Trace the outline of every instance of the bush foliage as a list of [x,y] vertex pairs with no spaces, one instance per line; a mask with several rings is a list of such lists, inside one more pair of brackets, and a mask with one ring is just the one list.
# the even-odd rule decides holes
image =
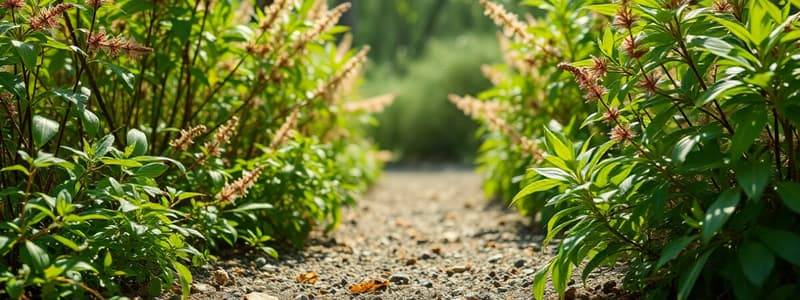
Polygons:
[[337,47],[334,36],[347,30],[335,24],[349,4],[328,9],[324,1],[271,1],[267,7],[254,7],[247,1],[102,1],[35,1],[7,0],[0,3],[0,162],[0,298],[99,298],[121,294],[154,297],[177,282],[186,298],[192,278],[188,267],[204,264],[220,248],[247,245],[277,256],[265,243],[276,238],[301,245],[311,229],[322,226],[331,230],[339,222],[339,207],[353,202],[352,193],[363,190],[377,175],[381,166],[360,127],[366,112],[386,103],[347,102],[368,49],[351,50],[345,38]]
[[655,299],[757,298],[790,299],[800,293],[800,179],[797,165],[800,79],[800,34],[796,2],[746,1],[670,1],[634,0],[612,3],[591,1],[531,0],[523,2],[545,11],[546,15],[523,22],[494,3],[481,0],[487,14],[500,24],[511,38],[506,49],[507,63],[487,70],[497,85],[473,98],[452,97],[453,102],[478,119],[492,132],[482,147],[480,162],[491,177],[486,185],[490,193],[500,193],[532,213],[548,211],[546,241],[558,241],[557,256],[534,276],[533,294],[541,300],[548,278],[562,298],[574,271],[581,270],[582,279],[598,267],[626,261],[625,287],[643,297]]

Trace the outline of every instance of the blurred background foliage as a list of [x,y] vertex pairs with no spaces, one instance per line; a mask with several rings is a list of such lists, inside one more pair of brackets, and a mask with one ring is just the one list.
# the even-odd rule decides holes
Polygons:
[[[500,56],[495,35],[496,27],[485,15],[476,0],[351,0],[353,7],[344,17],[342,22],[353,29],[355,46],[371,45],[370,59],[361,91],[364,97],[390,92],[398,94],[397,100],[381,114],[377,116],[379,125],[370,132],[381,148],[393,151],[399,163],[426,163],[437,162],[468,163],[472,161],[478,144],[475,132],[477,125],[447,101],[447,93],[470,94],[487,88],[492,84],[480,74],[480,65],[496,63]],[[498,1],[510,8],[518,8],[518,1]],[[345,0],[336,0],[329,4],[334,5]]]

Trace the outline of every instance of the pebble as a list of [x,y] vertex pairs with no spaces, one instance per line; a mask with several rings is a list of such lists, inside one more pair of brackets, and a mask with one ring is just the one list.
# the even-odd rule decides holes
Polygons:
[[515,267],[520,268],[524,266],[526,262],[524,259],[519,259],[515,261],[514,264]]
[[502,259],[503,255],[501,254],[497,254],[490,257],[489,257],[487,261],[490,263],[496,263]]
[[209,293],[216,292],[216,288],[213,286],[209,284],[203,283],[192,283],[191,286],[191,292],[194,293]]
[[299,294],[301,295],[297,295],[294,299],[295,300],[310,300],[312,299],[308,296],[304,294]]
[[255,263],[258,265],[263,265],[267,263],[267,262],[266,258],[262,257],[259,257],[255,259]]
[[402,285],[407,284],[410,282],[410,278],[408,274],[402,273],[395,273],[390,276],[389,281],[396,284]]
[[259,292],[254,292],[256,293],[251,293],[247,294],[242,297],[243,300],[276,300],[280,299],[276,297],[268,294]]
[[432,281],[427,281],[423,283],[422,282],[422,286],[423,286],[427,288],[433,288],[434,285]]
[[212,274],[211,282],[216,285],[220,286],[224,286],[229,282],[230,278],[230,277],[227,272],[223,269],[219,269],[215,271]]

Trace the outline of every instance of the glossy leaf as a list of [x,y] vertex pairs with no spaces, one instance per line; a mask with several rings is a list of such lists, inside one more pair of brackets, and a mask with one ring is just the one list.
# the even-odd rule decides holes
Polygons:
[[711,239],[723,226],[728,219],[733,215],[740,200],[740,191],[737,189],[724,191],[710,207],[706,210],[701,235],[703,243],[708,243]]

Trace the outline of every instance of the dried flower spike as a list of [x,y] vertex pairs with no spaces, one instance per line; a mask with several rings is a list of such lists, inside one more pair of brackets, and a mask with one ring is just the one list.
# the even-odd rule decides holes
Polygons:
[[65,11],[74,7],[74,5],[69,3],[62,3],[53,7],[47,8],[42,9],[38,15],[33,17],[29,21],[30,25],[33,30],[38,30],[53,29],[59,25],[59,20],[62,15]]
[[239,117],[234,116],[218,129],[213,138],[212,141],[204,143],[204,146],[209,155],[213,157],[219,157],[222,152],[221,146],[229,143],[231,138],[235,133],[239,123]]
[[593,65],[590,70],[593,77],[599,80],[602,80],[606,75],[608,71],[608,62],[603,58],[601,58],[593,57],[592,60],[594,64]]
[[622,7],[617,13],[614,17],[613,26],[618,29],[631,30],[637,19],[633,14],[632,9],[626,7]]
[[181,136],[169,143],[174,148],[179,151],[183,151],[187,149],[189,145],[194,143],[193,139],[205,132],[207,128],[203,125],[199,125],[188,130],[181,129]]
[[107,2],[107,0],[86,0],[86,3],[94,9],[96,10],[101,7],[101,6]]
[[565,70],[573,74],[577,83],[579,87],[587,92],[584,98],[588,101],[599,99],[606,93],[606,89],[597,83],[598,79],[588,70],[589,69],[576,67],[568,63],[560,63],[558,66],[559,69]]
[[732,4],[725,0],[717,0],[712,3],[712,10],[716,13],[721,14],[725,13],[729,13],[733,11],[733,7]]
[[627,56],[633,59],[639,58],[646,54],[646,50],[641,49],[640,40],[638,37],[627,36],[624,40],[621,49]]
[[25,6],[25,1],[23,0],[7,0],[1,5],[0,6],[4,9],[23,9]]
[[524,24],[518,20],[518,17],[514,14],[507,12],[503,6],[487,0],[480,0],[480,5],[484,7],[484,14],[492,18],[497,25],[503,26],[503,30],[506,35],[515,37],[518,42],[525,43],[531,40],[532,36],[527,32]]
[[243,171],[242,177],[235,181],[224,186],[222,190],[215,196],[217,200],[225,204],[233,204],[235,199],[246,195],[250,187],[252,187],[258,179],[265,167],[264,166],[260,166],[249,172]]
[[619,109],[615,107],[610,107],[603,115],[603,119],[608,123],[613,123],[617,122],[618,116],[619,118],[620,113]]
[[283,125],[279,129],[276,133],[270,145],[271,149],[277,149],[277,147],[285,141],[288,136],[289,131],[293,129],[296,125],[298,117],[298,113],[295,109],[287,118]]
[[622,125],[618,125],[612,129],[609,135],[611,139],[615,141],[620,143],[629,141],[636,136],[635,131],[634,133],[629,124]]

